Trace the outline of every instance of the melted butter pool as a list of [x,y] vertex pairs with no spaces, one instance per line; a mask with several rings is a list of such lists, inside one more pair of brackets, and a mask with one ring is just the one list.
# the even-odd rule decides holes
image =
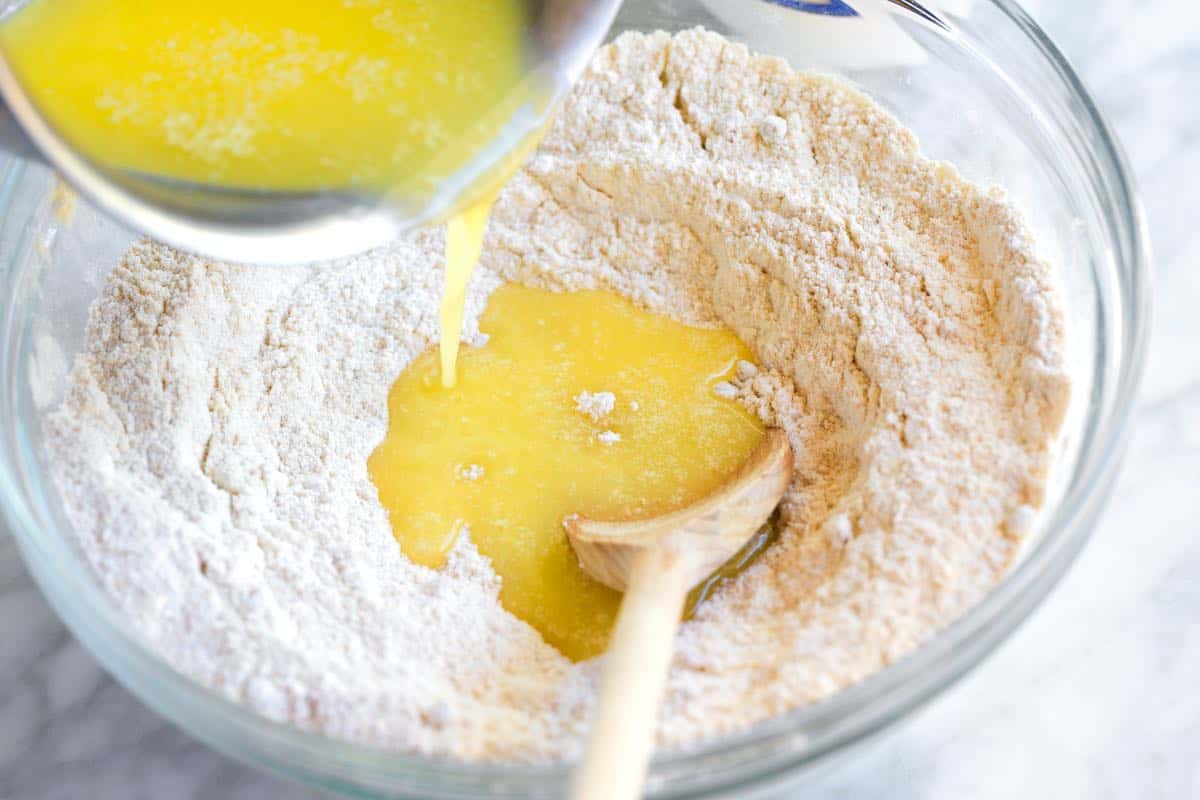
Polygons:
[[[490,337],[486,345],[461,351],[456,386],[444,387],[436,350],[422,355],[399,376],[389,395],[389,428],[367,465],[402,551],[414,562],[439,568],[464,530],[502,578],[501,604],[575,661],[604,651],[621,597],[582,573],[564,532],[561,520],[571,512],[604,519],[636,519],[679,508],[708,492],[747,458],[763,438],[763,425],[736,401],[719,396],[713,387],[731,376],[739,360],[751,358],[748,349],[730,331],[693,328],[636,308],[627,300],[606,292],[556,293],[509,284],[493,293],[479,327]],[[593,416],[577,408],[582,393],[612,393],[613,410]],[[733,562],[746,564],[768,539],[761,536]]]

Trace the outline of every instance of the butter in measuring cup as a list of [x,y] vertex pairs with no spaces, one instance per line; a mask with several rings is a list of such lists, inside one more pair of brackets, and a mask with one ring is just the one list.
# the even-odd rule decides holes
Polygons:
[[507,116],[499,106],[512,101],[526,68],[526,5],[518,0],[472,0],[450,3],[433,0],[346,0],[340,3],[286,2],[282,0],[166,0],[148,8],[135,0],[38,0],[0,24],[0,41],[7,61],[38,110],[73,147],[104,167],[205,185],[264,190],[389,189],[425,178],[433,163],[452,172],[493,136]]

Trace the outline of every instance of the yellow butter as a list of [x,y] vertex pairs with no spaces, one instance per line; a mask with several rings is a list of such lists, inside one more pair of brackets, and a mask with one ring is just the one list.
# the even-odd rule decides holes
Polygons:
[[[503,580],[500,598],[504,607],[539,631],[547,641],[575,660],[603,652],[620,596],[587,577],[579,567],[561,526],[564,515],[575,513],[610,519],[645,517],[680,507],[711,490],[747,458],[763,438],[762,424],[735,401],[713,392],[750,353],[730,331],[693,328],[638,309],[623,298],[603,292],[556,293],[508,284],[493,293],[480,327],[490,337],[485,346],[463,348],[455,388],[443,388],[437,352],[427,352],[404,371],[390,392],[388,433],[367,464],[402,550],[417,563],[439,568],[463,529]],[[613,393],[613,409],[595,419],[576,406],[583,393]]]
[[282,190],[361,187],[400,191],[406,184],[434,180],[453,170],[498,130],[518,102],[525,69],[526,4],[517,0],[156,0],[37,0],[0,24],[0,48],[42,114],[78,149],[106,166],[220,186]]

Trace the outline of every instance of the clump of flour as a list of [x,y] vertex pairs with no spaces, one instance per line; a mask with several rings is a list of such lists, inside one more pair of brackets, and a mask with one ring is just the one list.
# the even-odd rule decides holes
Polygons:
[[606,391],[594,392],[584,391],[575,396],[575,407],[578,412],[587,416],[594,422],[599,422],[616,408],[616,398],[614,393]]
[[456,476],[464,480],[475,481],[480,479],[485,475],[485,470],[483,466],[476,464],[465,464],[459,466],[456,470]]
[[[1003,194],[966,183],[950,166],[924,160],[912,135],[867,98],[832,78],[801,74],[706,32],[625,36],[598,53],[541,147],[500,196],[469,294],[464,340],[480,342],[476,323],[490,291],[506,280],[563,290],[604,288],[686,323],[732,327],[756,354],[722,390],[788,433],[797,456],[794,479],[783,504],[780,539],[755,565],[715,594],[681,630],[659,730],[659,743],[676,746],[740,728],[844,688],[911,650],[976,602],[1007,569],[1043,493],[1050,448],[1067,403],[1063,321],[1050,273]],[[96,306],[62,407],[47,423],[49,455],[84,552],[98,578],[145,639],[183,673],[277,720],[375,746],[465,758],[535,761],[571,756],[577,749],[593,703],[595,663],[571,664],[498,604],[499,580],[464,535],[440,572],[413,565],[402,556],[366,471],[366,459],[385,433],[388,388],[401,370],[436,340],[443,233],[431,230],[372,254],[315,268],[263,268],[209,263],[154,244],[138,244],[114,270]]]

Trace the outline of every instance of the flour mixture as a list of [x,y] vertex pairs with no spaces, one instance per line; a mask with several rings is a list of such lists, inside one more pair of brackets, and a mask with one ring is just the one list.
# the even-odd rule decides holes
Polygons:
[[[507,280],[555,290],[607,289],[681,322],[732,328],[755,354],[723,388],[769,425],[786,428],[796,454],[795,476],[782,508],[779,538],[752,567],[717,591],[681,629],[659,731],[661,745],[676,746],[737,729],[833,693],[908,653],[979,600],[1011,565],[1037,509],[1069,394],[1059,296],[1019,216],[1000,192],[968,184],[952,167],[923,159],[912,134],[864,96],[835,79],[801,74],[707,33],[627,35],[599,52],[541,147],[500,196],[467,297],[467,346],[484,346],[476,325],[490,293]],[[498,604],[499,579],[465,536],[439,571],[416,565],[403,557],[367,472],[367,460],[386,432],[388,388],[407,364],[436,343],[444,233],[430,230],[370,255],[328,265],[279,269],[211,264],[152,243],[135,246],[112,273],[93,313],[63,408],[49,420],[49,446],[64,499],[95,573],[144,638],[180,671],[274,719],[369,745],[470,759],[542,761],[576,753],[594,698],[597,660],[573,664]]]

